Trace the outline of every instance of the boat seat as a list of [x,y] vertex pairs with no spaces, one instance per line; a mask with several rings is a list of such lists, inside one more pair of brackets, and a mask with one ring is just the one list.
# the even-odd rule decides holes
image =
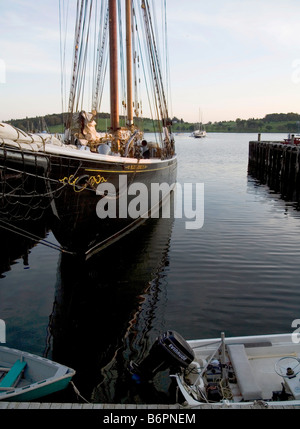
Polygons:
[[14,365],[13,365],[5,376],[1,381],[0,384],[0,388],[8,388],[14,385],[24,369],[26,365],[26,362],[24,361],[17,360]]
[[229,355],[237,380],[238,385],[244,400],[248,401],[251,400],[257,400],[262,399],[262,392],[255,379],[243,344],[233,344],[231,345],[227,345]]

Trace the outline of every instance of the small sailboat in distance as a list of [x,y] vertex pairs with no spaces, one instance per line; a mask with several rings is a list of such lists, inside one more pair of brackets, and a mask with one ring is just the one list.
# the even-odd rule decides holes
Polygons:
[[203,126],[202,119],[202,117],[200,109],[199,110],[199,129],[194,131],[192,135],[195,138],[202,138],[206,137],[206,132]]

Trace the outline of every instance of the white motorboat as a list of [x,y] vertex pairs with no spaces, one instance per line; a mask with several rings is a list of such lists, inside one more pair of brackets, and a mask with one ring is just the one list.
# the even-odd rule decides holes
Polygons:
[[177,401],[187,407],[201,407],[210,403],[217,407],[230,407],[234,408],[252,405],[257,403],[273,407],[286,405],[300,407],[300,344],[297,334],[262,335],[225,338],[223,332],[219,338],[185,341],[179,334],[173,331],[168,331],[159,337],[152,347],[148,356],[138,365],[133,365],[136,376],[146,379],[154,377],[157,372],[169,368],[171,377],[175,379],[182,398]]

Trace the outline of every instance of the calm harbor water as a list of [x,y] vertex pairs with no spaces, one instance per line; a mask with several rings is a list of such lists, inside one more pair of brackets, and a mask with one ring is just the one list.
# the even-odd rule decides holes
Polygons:
[[[119,403],[145,402],[150,403],[171,401],[168,391],[169,378],[163,373],[156,377],[151,390],[135,385],[126,369],[130,360],[138,360],[145,356],[157,335],[168,329],[177,330],[185,339],[218,337],[223,330],[227,336],[292,332],[292,321],[299,318],[300,289],[299,285],[300,271],[300,214],[295,203],[282,200],[278,194],[248,175],[248,142],[257,139],[257,134],[233,134],[211,133],[204,139],[194,139],[185,134],[176,136],[178,159],[178,183],[204,183],[204,224],[201,229],[187,230],[185,226],[186,219],[152,219],[124,239],[85,262],[43,244],[9,232],[0,227],[1,246],[0,275],[0,319],[5,320],[7,345],[51,358],[74,368],[77,372],[73,382],[88,401]],[[40,238],[45,234],[49,243],[58,243],[42,218],[27,226],[34,229]],[[69,402],[78,400],[71,388],[54,399]],[[286,135],[262,135],[264,140],[281,140]]]

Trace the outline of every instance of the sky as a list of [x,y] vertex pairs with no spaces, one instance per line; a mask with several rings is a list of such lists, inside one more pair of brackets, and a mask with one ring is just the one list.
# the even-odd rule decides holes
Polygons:
[[[261,118],[270,113],[300,112],[300,33],[299,28],[300,0],[167,0],[168,20],[168,36],[171,94],[170,115],[189,122],[198,122],[200,115],[203,122],[255,118]],[[0,121],[62,112],[59,19],[59,0],[0,0]],[[76,0],[70,0],[70,4],[76,5]]]

